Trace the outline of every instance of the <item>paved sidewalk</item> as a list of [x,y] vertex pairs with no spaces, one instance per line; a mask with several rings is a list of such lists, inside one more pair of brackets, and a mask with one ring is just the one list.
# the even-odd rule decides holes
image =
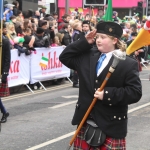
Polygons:
[[[20,86],[10,87],[10,95],[15,95],[23,93],[22,94],[29,92],[32,92],[30,91],[29,90],[26,85],[18,85]],[[69,84],[71,84],[68,80],[64,80],[60,85],[54,84],[53,84],[52,80],[48,80],[50,81],[45,81],[41,82],[44,86],[46,88],[50,88],[57,87]],[[29,87],[33,90],[31,91],[37,92],[35,91],[40,91],[41,90],[41,91],[45,89],[40,89],[35,90],[34,91],[33,86],[29,85]]]

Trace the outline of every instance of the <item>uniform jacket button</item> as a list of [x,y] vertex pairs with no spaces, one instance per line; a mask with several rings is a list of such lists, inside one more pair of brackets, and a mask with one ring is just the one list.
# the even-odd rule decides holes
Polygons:
[[106,94],[108,94],[108,91],[105,91]]
[[108,98],[108,102],[109,101],[112,99]]
[[112,104],[109,104],[109,106],[112,106]]
[[121,120],[120,116],[118,119]]
[[76,108],[78,109],[79,108],[79,104],[76,104]]

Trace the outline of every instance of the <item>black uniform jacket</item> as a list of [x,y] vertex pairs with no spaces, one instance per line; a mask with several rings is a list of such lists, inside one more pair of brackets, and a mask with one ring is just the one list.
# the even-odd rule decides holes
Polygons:
[[[142,95],[141,82],[139,78],[138,65],[136,60],[127,56],[126,60],[120,61],[116,69],[108,81],[106,86],[104,89],[104,96],[102,101],[100,100],[97,101],[91,113],[91,115],[101,130],[108,136],[115,138],[124,138],[127,133],[127,117],[128,105],[139,101]],[[92,101],[94,97],[95,90],[100,87],[113,61],[113,55],[112,57],[107,65],[99,76],[98,78],[96,75],[96,65],[98,60],[100,56],[100,52],[96,49],[91,49],[91,47],[86,40],[84,36],[81,39],[67,46],[61,54],[59,58],[62,63],[68,67],[72,69],[77,70],[79,77],[79,97],[72,122],[73,125],[78,125],[81,121],[88,108]]]
[[1,74],[5,73],[4,72],[8,74],[9,72],[11,58],[10,49],[10,44],[9,40],[5,37],[3,35],[2,44],[2,65],[1,63],[2,67],[1,65],[2,69]]

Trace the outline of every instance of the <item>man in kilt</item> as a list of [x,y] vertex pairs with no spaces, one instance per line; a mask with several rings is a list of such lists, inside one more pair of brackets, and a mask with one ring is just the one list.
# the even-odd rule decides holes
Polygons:
[[[7,25],[3,24],[2,45],[2,60],[1,67],[2,71],[1,73],[2,77],[1,75],[1,81],[0,86],[1,84],[0,91],[0,96],[8,96],[9,94],[8,84],[7,81],[7,77],[9,73],[10,63],[11,58],[10,51],[10,43],[8,39],[5,35],[7,34],[6,26]],[[4,106],[1,100],[1,97],[0,99],[0,105],[1,113],[3,114],[0,122],[3,123],[5,123],[7,120],[8,115],[9,117],[9,113]]]
[[[76,105],[75,112],[72,121],[72,125],[79,125],[81,121],[89,107],[94,97],[98,99],[90,114],[85,123],[78,134],[74,142],[73,150],[126,150],[126,142],[125,138],[127,134],[127,123],[128,119],[127,115],[128,109],[128,105],[139,101],[142,95],[141,81],[139,77],[138,64],[136,60],[126,55],[126,60],[120,61],[116,68],[114,72],[108,81],[104,89],[100,93],[98,90],[105,78],[113,61],[113,50],[119,49],[125,51],[125,46],[120,39],[123,32],[121,27],[119,24],[112,22],[98,22],[96,29],[92,31],[84,37],[83,36],[77,41],[67,46],[61,54],[59,58],[62,63],[73,70],[77,70],[79,77],[80,84],[79,85],[79,96],[78,101]],[[99,128],[94,128],[94,132],[89,133],[86,127],[97,126]],[[96,134],[99,129],[101,134],[96,140]],[[96,41],[96,49],[91,46]],[[96,124],[93,125],[89,123],[89,119]],[[90,139],[85,138],[91,134]],[[99,143],[99,139],[103,139],[103,143],[101,140]],[[93,147],[94,141],[96,143]]]

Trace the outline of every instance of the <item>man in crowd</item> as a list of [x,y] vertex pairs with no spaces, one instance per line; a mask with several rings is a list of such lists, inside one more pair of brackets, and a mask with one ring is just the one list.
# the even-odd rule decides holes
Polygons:
[[40,20],[40,12],[37,10],[36,9],[34,16],[34,18],[38,18],[36,19]]
[[55,20],[58,20],[58,16],[57,12],[53,12],[53,14],[52,15]]
[[42,6],[39,12],[40,12],[40,14],[41,18],[45,17],[46,13],[46,9],[48,9],[44,6]]
[[50,37],[50,33],[48,28],[47,21],[45,20],[41,20],[39,26],[40,27],[44,30],[44,33],[43,38],[46,38],[47,37],[49,44],[48,43],[46,44],[50,45],[50,39],[51,41]]
[[58,31],[62,29],[65,23],[69,23],[70,19],[71,19],[70,16],[71,15],[66,14],[61,18],[63,19],[59,19],[58,22]]
[[[145,54],[144,47],[141,47],[141,48],[137,50],[133,53],[130,55],[132,56],[137,60],[138,64],[139,71],[142,71],[142,67],[140,63],[141,62],[141,58],[144,58]],[[133,41],[134,41],[138,34],[137,32],[132,32],[131,35],[131,40],[130,40],[126,42],[128,47]]]
[[40,27],[38,27],[35,36],[34,34],[35,38],[34,47],[49,47],[50,46],[48,37],[46,37],[48,36],[44,37],[44,29],[43,29]]

